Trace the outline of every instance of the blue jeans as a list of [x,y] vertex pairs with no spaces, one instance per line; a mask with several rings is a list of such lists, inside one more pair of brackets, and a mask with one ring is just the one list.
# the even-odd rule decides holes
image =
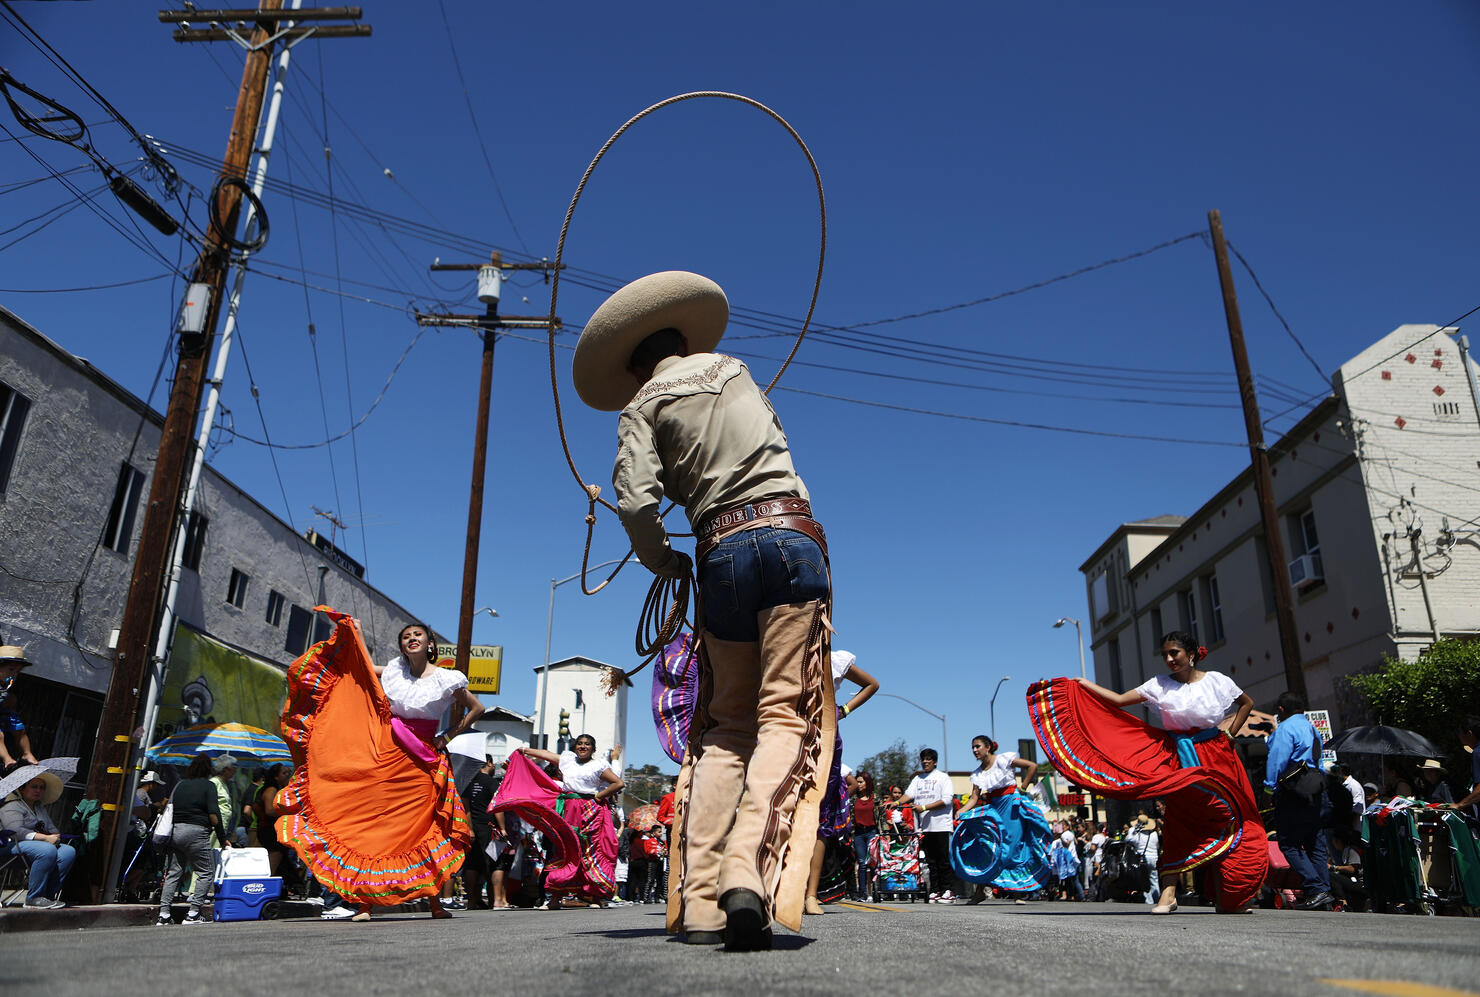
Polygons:
[[1274,811],[1278,846],[1291,868],[1301,879],[1303,892],[1307,899],[1330,891],[1325,834],[1321,827],[1322,819],[1320,808],[1306,805],[1290,799],[1286,794],[1277,794]]
[[719,542],[700,564],[699,577],[706,629],[718,639],[735,642],[755,642],[759,640],[758,613],[777,606],[827,599],[830,590],[826,560],[820,547],[811,537],[796,531],[766,527],[742,531]]
[[29,840],[15,842],[14,851],[22,855],[29,864],[29,874],[27,900],[55,899],[76,857],[76,850],[69,844],[54,845],[48,842]]
[[853,842],[856,861],[856,894],[861,897],[867,895],[869,884],[870,845],[877,835],[877,829],[872,827],[865,828],[854,825]]

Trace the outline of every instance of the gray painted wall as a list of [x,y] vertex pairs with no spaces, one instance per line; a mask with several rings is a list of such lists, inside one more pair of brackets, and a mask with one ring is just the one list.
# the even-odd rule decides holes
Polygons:
[[[111,673],[110,633],[120,625],[163,418],[81,359],[72,356],[8,311],[0,307],[0,381],[32,402],[7,489],[0,497],[0,631],[8,642],[26,644],[34,676],[99,693],[106,691]],[[286,667],[296,655],[285,648],[290,613],[286,606],[276,627],[265,619],[270,590],[279,591],[290,603],[310,610],[321,601],[360,618],[371,653],[382,663],[394,654],[396,633],[414,614],[332,561],[239,487],[206,467],[197,506],[210,520],[198,571],[184,569],[177,609],[182,620],[222,641]],[[100,543],[124,460],[146,475],[126,554],[112,551]],[[226,602],[233,567],[250,576],[241,609]]]

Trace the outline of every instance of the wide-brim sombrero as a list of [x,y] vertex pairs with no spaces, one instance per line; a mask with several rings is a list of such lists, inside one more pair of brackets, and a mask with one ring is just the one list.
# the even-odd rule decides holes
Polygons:
[[671,327],[684,334],[690,354],[711,352],[723,336],[729,313],[728,300],[719,285],[704,276],[684,271],[666,271],[645,276],[620,288],[597,309],[581,333],[572,362],[573,383],[581,400],[596,410],[618,411],[626,407],[641,386],[626,367],[633,351],[649,334]]

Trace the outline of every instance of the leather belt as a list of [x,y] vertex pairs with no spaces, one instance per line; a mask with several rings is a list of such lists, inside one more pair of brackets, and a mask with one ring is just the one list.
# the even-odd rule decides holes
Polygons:
[[696,530],[696,540],[702,543],[718,532],[762,517],[781,516],[796,516],[811,517],[811,507],[809,501],[793,496],[786,496],[730,508],[707,518]]
[[727,510],[707,519],[696,531],[696,561],[701,563],[718,542],[736,533],[758,528],[778,528],[802,533],[815,541],[826,556],[827,544],[824,530],[820,523],[811,518],[810,503],[794,496],[759,502]]

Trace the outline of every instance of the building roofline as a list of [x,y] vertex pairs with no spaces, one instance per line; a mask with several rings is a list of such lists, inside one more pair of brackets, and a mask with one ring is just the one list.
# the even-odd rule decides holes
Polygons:
[[1080,566],[1078,570],[1082,573],[1087,572],[1091,565],[1100,559],[1124,537],[1132,533],[1143,534],[1158,534],[1167,535],[1180,528],[1180,524],[1159,524],[1148,521],[1121,523],[1110,535]]
[[[163,415],[84,358],[76,356],[1,304],[0,316],[21,335],[109,393],[113,398],[162,429],[164,422]],[[366,579],[357,577],[332,560],[327,558],[289,523],[207,462],[203,468],[212,478],[235,492],[258,509],[267,517],[281,526],[318,560],[379,594],[409,618],[420,619],[417,615]]]

